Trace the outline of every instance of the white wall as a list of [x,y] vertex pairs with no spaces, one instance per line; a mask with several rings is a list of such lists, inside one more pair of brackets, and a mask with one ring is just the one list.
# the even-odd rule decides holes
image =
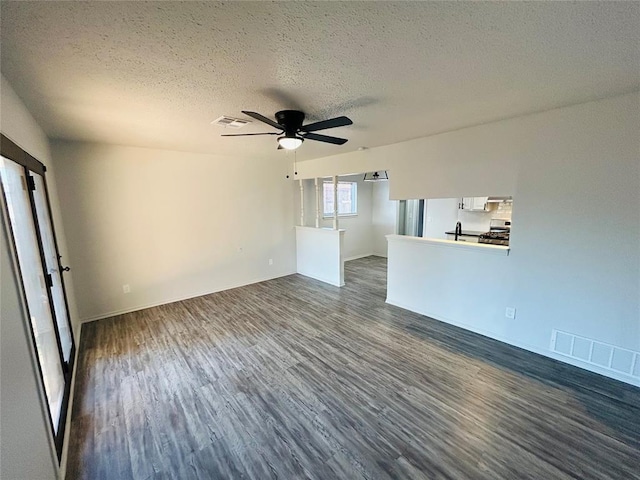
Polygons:
[[[428,199],[426,202],[425,227],[423,236],[429,238],[446,239],[445,231],[454,230],[458,220],[459,212],[458,206],[459,198],[443,198],[441,199]],[[475,229],[467,227],[464,222],[462,227],[471,230]]]
[[372,183],[372,230],[373,254],[378,256],[387,257],[387,244],[386,235],[394,234],[396,230],[397,202],[389,200],[389,181],[382,181]]
[[485,232],[490,229],[490,224],[493,213],[491,212],[458,210],[458,221],[460,221],[464,230],[468,230]]
[[634,350],[640,350],[640,134],[640,95],[634,94],[558,110],[535,116],[523,125],[530,133],[519,163],[518,183],[513,210],[514,227],[510,241],[513,252],[514,286],[510,302],[519,308],[519,321],[511,325],[512,333],[536,345],[549,344],[549,329],[555,328]]
[[296,245],[297,273],[340,287],[344,285],[344,263],[343,248],[345,231],[322,228],[296,226]]
[[[373,200],[373,189],[372,182],[363,182],[364,174],[340,176],[339,181],[350,182],[356,182],[358,195],[357,204],[357,216],[339,216],[339,228],[345,230],[343,252],[345,260],[357,258],[373,254],[374,233],[372,226]],[[315,188],[313,180],[304,181],[305,210],[305,226],[315,226],[316,206],[315,201]],[[326,218],[320,220],[320,228],[333,228],[333,218]],[[320,193],[322,196],[322,185],[320,185]]]
[[[551,332],[554,328],[633,350],[640,351],[640,135],[640,94],[635,93],[502,121],[393,145],[305,162],[298,165],[300,177],[330,175],[347,171],[374,170],[386,163],[391,171],[391,198],[437,198],[487,195],[512,195],[514,199],[513,219],[515,226],[510,239],[511,254],[509,260],[512,281],[501,301],[517,308],[517,317],[502,329],[497,325],[487,333],[516,344],[524,345],[563,361],[568,360],[549,351]],[[470,319],[474,313],[472,309],[464,314]],[[495,305],[503,311],[506,305]]]
[[[508,327],[509,320],[505,319],[503,306],[508,299],[512,271],[506,249],[497,246],[433,241],[424,238],[395,235],[389,237],[388,283],[387,302],[481,333],[490,333],[495,336],[501,336]],[[491,279],[486,275],[491,271]]]
[[[301,206],[300,199],[299,183],[296,181],[295,205],[296,209],[296,225],[302,226],[315,227],[317,205],[316,202],[315,179],[302,180],[303,184],[304,204],[304,224],[300,224],[300,210]],[[322,226],[322,179],[318,179],[318,185],[320,200],[320,221]]]
[[[77,291],[79,315],[84,321],[200,295],[285,275],[295,273],[294,194],[295,183],[286,177],[285,157],[280,163],[259,159],[247,159],[130,147],[68,142],[54,142],[53,155],[59,172],[60,200]],[[124,284],[130,285],[131,293],[123,294]]]
[[[373,254],[372,208],[372,186],[371,182],[363,182],[363,174],[339,177],[339,181],[353,182],[357,182],[358,195],[357,216],[339,217],[339,229],[345,229],[343,255],[346,261],[353,259]],[[325,219],[320,226],[330,227],[334,219]]]
[[[58,245],[63,265],[67,262],[69,258],[65,233],[62,223],[58,194],[57,169],[52,159],[49,140],[45,134],[15,92],[4,76],[1,76],[1,107],[0,112],[2,133],[27,152],[46,166],[46,178],[52,212],[52,216]],[[77,342],[79,338],[78,316],[73,279],[73,271],[65,273],[65,285],[69,307],[69,312],[74,329],[74,334]]]
[[[15,92],[5,77],[0,75],[1,80],[0,89],[2,109],[0,111],[1,125],[3,134],[11,139],[34,157],[44,164],[49,168],[51,165],[51,156],[49,142],[47,137]],[[47,176],[49,179],[49,172]]]
[[[0,234],[0,343],[0,431],[0,477],[10,479],[24,478],[43,479],[54,479],[57,475],[57,462],[46,411],[44,395],[40,387],[30,335],[26,327],[28,320],[22,304],[22,292],[12,260],[13,250],[10,245],[4,213],[0,212],[2,227]],[[6,80],[1,77],[1,96],[0,131],[51,169],[46,173],[56,222],[55,180],[53,179],[47,138],[22,103]]]
[[[395,144],[297,163],[298,178],[307,178],[345,174],[356,171],[388,170],[390,178],[390,199],[442,198],[461,196],[480,196],[485,195],[508,196],[515,192],[521,142],[531,142],[531,132],[521,128],[520,122],[529,116],[455,131]],[[496,133],[506,137],[495,137]]]

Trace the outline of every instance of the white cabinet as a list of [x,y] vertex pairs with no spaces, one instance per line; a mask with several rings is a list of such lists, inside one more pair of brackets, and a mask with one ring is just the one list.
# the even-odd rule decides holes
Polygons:
[[460,207],[461,209],[469,211],[487,211],[487,203],[488,197],[463,197],[461,200]]

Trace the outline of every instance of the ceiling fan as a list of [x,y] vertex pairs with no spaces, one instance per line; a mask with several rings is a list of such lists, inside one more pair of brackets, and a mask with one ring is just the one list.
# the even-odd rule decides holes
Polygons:
[[342,145],[348,141],[347,139],[313,133],[316,131],[350,125],[353,123],[348,117],[342,116],[305,125],[302,125],[305,117],[304,112],[295,110],[282,110],[275,114],[276,122],[258,113],[249,111],[242,111],[244,114],[269,125],[279,130],[278,132],[238,134],[224,134],[221,136],[246,136],[269,135],[282,135],[278,137],[278,149],[282,149],[293,150],[297,148],[307,139],[331,144]]

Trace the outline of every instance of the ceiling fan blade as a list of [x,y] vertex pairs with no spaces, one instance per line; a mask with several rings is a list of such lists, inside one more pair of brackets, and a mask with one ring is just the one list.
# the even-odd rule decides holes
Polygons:
[[242,111],[242,113],[262,122],[267,124],[277,129],[284,131],[284,130],[283,126],[264,116],[258,113],[249,111]]
[[330,136],[312,133],[309,133],[305,135],[304,134],[303,138],[322,142],[334,144],[338,145],[342,145],[348,141],[347,139]]
[[236,134],[223,134],[220,136],[249,136],[268,135],[278,135],[281,133],[277,132],[268,132],[264,133],[256,133]]
[[350,125],[353,123],[348,117],[344,116],[340,116],[335,118],[314,123],[302,126],[299,131],[306,132],[311,132],[320,130],[333,128]]

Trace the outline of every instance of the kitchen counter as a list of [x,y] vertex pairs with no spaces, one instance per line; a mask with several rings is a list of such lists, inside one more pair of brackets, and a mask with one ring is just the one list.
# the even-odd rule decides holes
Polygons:
[[446,250],[451,251],[451,249],[463,251],[473,252],[479,254],[485,254],[503,256],[509,256],[510,247],[506,246],[480,243],[469,241],[458,241],[408,236],[391,234],[386,236],[389,245],[396,244],[410,244],[431,249]]
[[[462,232],[459,236],[471,236],[478,237],[483,234],[487,232],[485,231],[478,231],[466,230],[462,230]],[[453,231],[449,231],[445,232],[445,234],[450,235],[455,235],[455,230],[451,230]]]

